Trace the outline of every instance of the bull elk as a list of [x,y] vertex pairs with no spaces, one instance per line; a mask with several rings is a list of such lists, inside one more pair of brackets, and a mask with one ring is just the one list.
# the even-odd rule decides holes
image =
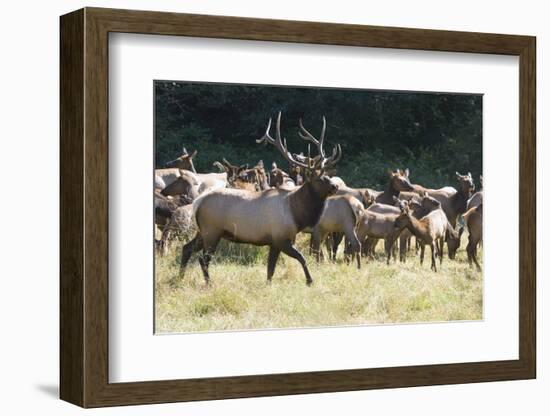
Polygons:
[[187,263],[194,252],[203,250],[199,260],[206,283],[210,281],[208,268],[220,239],[262,246],[270,246],[267,265],[267,281],[271,281],[278,258],[281,252],[297,260],[302,266],[307,285],[311,285],[313,281],[303,256],[296,248],[293,243],[298,232],[317,223],[322,212],[326,198],[338,191],[336,186],[324,172],[335,165],[342,156],[340,145],[336,145],[330,157],[326,157],[323,146],[325,127],[318,141],[313,136],[308,140],[315,144],[318,150],[318,156],[308,159],[306,163],[295,160],[287,148],[286,140],[281,137],[281,113],[279,112],[276,124],[276,138],[270,137],[271,118],[265,133],[256,143],[272,144],[291,165],[298,165],[306,171],[304,184],[293,190],[277,189],[255,192],[227,188],[212,191],[198,198],[193,204],[198,231],[195,237],[182,248],[180,276],[184,274]]

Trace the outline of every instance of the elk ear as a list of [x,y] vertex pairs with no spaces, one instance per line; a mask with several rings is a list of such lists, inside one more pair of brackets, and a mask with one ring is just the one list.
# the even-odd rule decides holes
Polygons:
[[263,160],[261,160],[257,163],[256,167],[260,169],[263,169],[264,168],[264,164]]
[[407,178],[409,177],[409,173],[410,173],[408,168],[407,167],[404,171],[404,176],[408,177]]
[[471,172],[468,172],[468,176],[471,180],[472,179],[472,175]]
[[457,172],[455,172],[455,174],[457,178],[457,179],[461,179],[462,175]]
[[277,165],[276,162],[272,162],[272,169],[277,169]]
[[188,157],[191,159],[193,159],[197,154],[197,150],[196,150]]
[[392,177],[394,176],[394,172],[393,170],[388,168],[388,169],[387,171],[389,176]]

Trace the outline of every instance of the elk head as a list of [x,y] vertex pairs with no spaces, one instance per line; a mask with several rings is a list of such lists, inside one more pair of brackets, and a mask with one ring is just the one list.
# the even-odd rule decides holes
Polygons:
[[423,208],[428,212],[429,212],[435,209],[441,208],[441,204],[439,201],[425,193],[422,196],[422,198],[420,203],[422,207]]
[[395,191],[398,192],[415,191],[409,180],[408,175],[408,168],[406,171],[402,171],[399,169],[393,171],[389,168],[388,173],[390,178],[389,187]]
[[339,144],[335,146],[331,155],[327,158],[323,147],[326,128],[326,120],[323,116],[323,127],[319,141],[303,127],[301,120],[300,121],[301,132],[299,134],[301,138],[314,144],[318,150],[318,155],[312,158],[309,146],[308,149],[308,156],[301,160],[293,155],[288,150],[286,140],[281,137],[280,123],[281,121],[281,112],[279,112],[276,125],[276,138],[270,137],[270,129],[272,120],[270,119],[264,136],[256,141],[258,143],[269,143],[273,145],[292,166],[296,166],[302,169],[305,175],[305,184],[310,184],[317,195],[323,199],[337,191],[338,186],[331,181],[329,177],[325,174],[325,170],[330,169],[339,161],[342,155],[341,148]]
[[240,165],[241,166],[231,164],[227,159],[223,158],[221,163],[217,161],[213,162],[214,166],[218,167],[221,171],[225,171],[227,174],[227,180],[230,185],[234,183],[242,172],[248,170],[248,164]]
[[166,163],[165,166],[167,168],[176,168],[181,169],[188,170],[194,173],[196,173],[193,163],[193,158],[196,156],[197,152],[196,150],[191,154],[188,153],[185,147],[181,150],[183,151],[182,155],[175,159]]
[[393,198],[394,206],[400,209],[401,210],[405,209],[404,208],[409,206],[409,201],[404,199],[400,199],[394,196]]
[[412,213],[408,205],[401,208],[401,212],[396,218],[394,223],[394,227],[397,229],[403,229],[408,225],[412,223],[412,218],[411,220]]
[[237,188],[245,189],[264,190],[270,188],[267,184],[267,178],[263,167],[263,163],[261,160],[256,166],[250,169],[247,168],[239,171],[234,181]]
[[475,187],[472,176],[470,172],[469,171],[467,175],[462,175],[457,172],[455,172],[458,181],[460,185],[460,188],[463,194],[464,194],[469,198],[474,190],[475,190]]

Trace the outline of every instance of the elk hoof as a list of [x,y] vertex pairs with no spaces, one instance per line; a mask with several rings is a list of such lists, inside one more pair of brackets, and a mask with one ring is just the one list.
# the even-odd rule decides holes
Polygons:
[[306,284],[309,288],[313,283],[313,280],[306,280]]

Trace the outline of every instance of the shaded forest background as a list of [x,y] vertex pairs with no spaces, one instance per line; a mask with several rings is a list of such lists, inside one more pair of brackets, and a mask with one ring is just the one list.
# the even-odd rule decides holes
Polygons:
[[[268,170],[274,161],[285,170],[289,167],[273,146],[258,145],[254,141],[263,135],[270,117],[275,119],[278,111],[282,111],[281,131],[292,153],[307,152],[307,145],[298,135],[298,119],[302,118],[305,127],[318,138],[322,125],[322,115],[326,115],[327,125],[325,148],[328,154],[336,143],[341,143],[343,156],[338,165],[338,174],[349,186],[383,188],[387,182],[387,169],[410,168],[411,181],[429,187],[456,186],[455,172],[471,172],[477,184],[482,170],[482,96],[475,94],[419,93],[370,90],[214,84],[162,81],[155,81],[155,161],[157,169],[180,155],[183,145],[191,152],[196,149],[198,153],[194,160],[197,172],[217,171],[212,164],[224,157],[234,164],[248,164],[253,167],[260,158]],[[272,137],[276,133],[273,124]]]

